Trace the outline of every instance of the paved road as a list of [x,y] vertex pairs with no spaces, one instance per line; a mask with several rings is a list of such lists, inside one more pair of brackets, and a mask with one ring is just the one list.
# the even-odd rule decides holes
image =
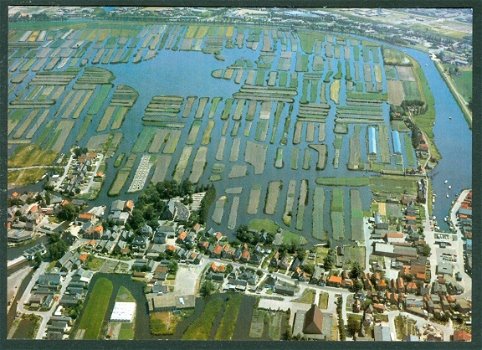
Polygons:
[[462,202],[470,191],[471,190],[464,190],[459,196],[456,201],[450,213],[450,220],[452,224],[455,228],[457,235],[457,241],[453,242],[453,247],[456,251],[457,256],[456,269],[461,273],[462,277],[462,281],[458,282],[464,287],[464,292],[461,296],[471,299],[472,293],[472,278],[465,272],[464,259],[464,247],[463,249],[464,242],[462,239],[463,235],[460,228],[457,224],[458,222],[456,214],[460,207]]

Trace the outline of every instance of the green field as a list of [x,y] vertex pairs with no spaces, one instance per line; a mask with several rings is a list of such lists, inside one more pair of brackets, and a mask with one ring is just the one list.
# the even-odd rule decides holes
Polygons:
[[103,322],[106,317],[107,310],[113,289],[113,285],[112,282],[105,278],[99,278],[96,282],[92,290],[89,294],[78,327],[78,332],[84,330],[83,339],[95,340],[100,338]]

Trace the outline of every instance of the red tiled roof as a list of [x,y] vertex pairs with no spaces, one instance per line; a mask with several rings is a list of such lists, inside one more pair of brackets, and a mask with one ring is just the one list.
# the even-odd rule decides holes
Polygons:
[[219,245],[218,245],[214,248],[213,253],[218,255],[221,254],[222,250],[223,250],[223,246]]
[[333,275],[329,277],[328,282],[333,283],[340,284],[342,282],[342,278],[339,276],[335,276]]
[[471,334],[463,330],[457,330],[454,332],[453,339],[455,341],[471,342],[472,338]]
[[186,231],[182,231],[180,234],[179,232],[178,239],[184,241],[187,236],[187,235]]

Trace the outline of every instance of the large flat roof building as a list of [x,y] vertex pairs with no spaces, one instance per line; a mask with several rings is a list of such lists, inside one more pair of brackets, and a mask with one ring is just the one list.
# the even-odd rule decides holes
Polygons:
[[136,303],[134,302],[116,302],[113,309],[110,320],[112,321],[123,322],[132,322],[134,318],[136,310]]

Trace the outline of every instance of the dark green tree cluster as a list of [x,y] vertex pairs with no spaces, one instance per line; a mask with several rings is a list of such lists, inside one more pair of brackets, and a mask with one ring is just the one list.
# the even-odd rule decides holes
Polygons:
[[263,237],[265,232],[263,230],[259,233],[253,232],[249,230],[247,225],[240,225],[236,230],[236,237],[239,241],[253,245],[260,243],[264,243],[271,244],[274,239],[274,234],[270,233],[266,233],[266,239]]
[[336,254],[335,250],[330,248],[327,255],[324,259],[324,267],[326,270],[330,270],[335,267],[336,259]]
[[198,220],[200,224],[204,224],[208,218],[209,210],[211,206],[214,202],[216,197],[216,191],[213,185],[210,185],[207,189],[206,187],[206,192],[205,196],[201,202],[200,207],[199,216]]
[[200,291],[200,292],[203,297],[206,297],[212,294],[216,289],[216,288],[212,281],[206,280],[202,285]]
[[70,203],[61,207],[59,211],[57,213],[57,218],[62,221],[72,221],[77,217],[78,213],[78,208],[72,204]]
[[61,239],[60,235],[58,234],[52,234],[50,237],[50,243],[48,248],[48,252],[51,259],[52,260],[57,260],[61,258],[66,252],[68,247],[65,241]]

